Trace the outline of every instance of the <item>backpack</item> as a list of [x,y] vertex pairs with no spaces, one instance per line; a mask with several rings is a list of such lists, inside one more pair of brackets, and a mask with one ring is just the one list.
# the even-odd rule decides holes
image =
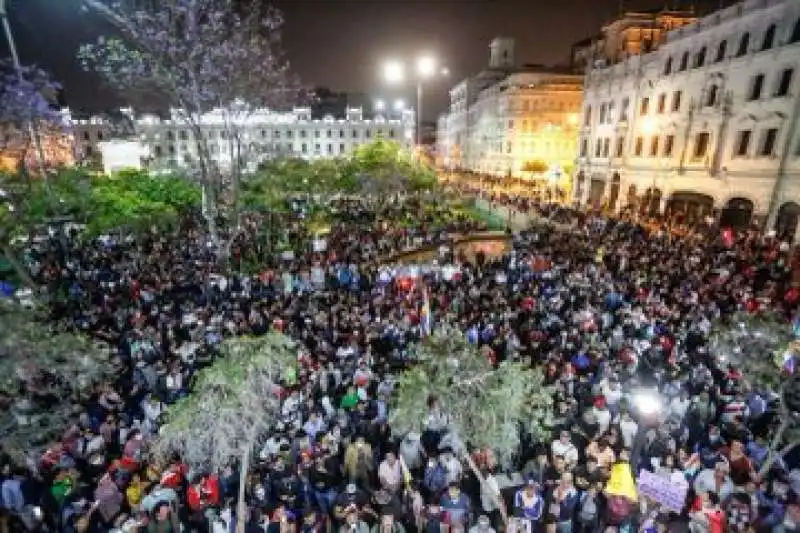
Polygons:
[[595,522],[598,514],[597,503],[594,497],[590,497],[585,493],[581,499],[581,505],[578,517],[580,522],[584,524],[591,524]]
[[622,496],[610,496],[608,500],[608,521],[610,525],[619,525],[629,517],[632,511],[632,502],[628,499]]

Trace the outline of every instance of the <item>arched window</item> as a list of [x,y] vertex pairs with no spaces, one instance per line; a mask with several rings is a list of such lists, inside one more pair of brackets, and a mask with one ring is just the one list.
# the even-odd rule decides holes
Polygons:
[[711,85],[708,89],[706,96],[705,106],[709,107],[714,106],[717,99],[718,89],[717,85]]
[[668,57],[664,67],[664,75],[668,75],[671,73],[672,69],[672,57]]
[[739,42],[739,45],[737,51],[737,57],[743,56],[748,52],[750,35],[746,32],[747,33],[743,34]]
[[767,29],[764,35],[762,42],[761,50],[767,50],[773,47],[776,28],[775,24],[771,24]]
[[684,71],[687,69],[688,65],[689,56],[689,52],[684,52],[681,59],[680,66],[680,71]]
[[705,59],[707,50],[705,46],[700,50],[695,57],[695,62],[694,66],[695,68],[699,68],[703,66],[705,62]]
[[800,42],[800,18],[799,16],[795,23],[792,34],[790,38],[789,42],[792,43]]
[[728,41],[724,40],[719,43],[715,60],[715,62],[719,62],[724,60],[726,55],[727,42]]

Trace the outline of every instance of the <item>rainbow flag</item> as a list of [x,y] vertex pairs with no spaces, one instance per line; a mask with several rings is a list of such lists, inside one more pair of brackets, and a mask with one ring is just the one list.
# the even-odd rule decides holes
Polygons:
[[421,283],[423,299],[420,312],[420,324],[423,337],[430,336],[432,327],[432,321],[429,296],[429,292],[427,286]]

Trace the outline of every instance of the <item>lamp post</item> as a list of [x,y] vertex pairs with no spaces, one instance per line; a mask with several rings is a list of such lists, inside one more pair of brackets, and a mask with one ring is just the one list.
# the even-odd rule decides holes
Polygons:
[[[425,55],[418,58],[416,65],[416,142],[417,146],[421,146],[421,129],[423,97],[423,83],[427,80],[433,78],[437,73],[443,76],[449,75],[449,70],[445,68],[438,69],[436,60],[433,57]],[[405,68],[404,63],[394,60],[385,63],[383,69],[384,78],[389,83],[395,84],[403,82],[405,78]]]
[[647,438],[647,433],[650,427],[658,424],[662,408],[662,400],[660,395],[656,389],[641,389],[633,393],[631,398],[633,407],[637,415],[637,431],[633,443],[630,456],[631,471],[634,477],[637,476],[640,458],[645,446]]
[[[0,0],[0,22],[2,23],[4,35],[7,42],[12,63],[20,83],[24,82],[24,76],[13,35],[8,18],[7,4],[7,0]],[[37,162],[43,179],[47,182],[47,177],[45,171],[45,160],[43,150],[33,117],[29,117],[27,127],[30,138],[36,152]]]

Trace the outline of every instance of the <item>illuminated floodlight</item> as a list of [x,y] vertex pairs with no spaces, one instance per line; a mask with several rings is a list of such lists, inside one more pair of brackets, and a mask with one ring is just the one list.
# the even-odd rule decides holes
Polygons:
[[398,61],[389,61],[384,64],[383,70],[384,76],[387,82],[392,83],[397,83],[402,82],[405,76],[404,67],[402,63]]
[[394,107],[395,111],[403,111],[405,108],[405,104],[404,100],[400,99],[399,99],[394,102]]
[[423,56],[418,59],[417,65],[417,70],[420,76],[424,78],[430,77],[434,75],[437,69],[436,62],[434,58],[430,56]]

